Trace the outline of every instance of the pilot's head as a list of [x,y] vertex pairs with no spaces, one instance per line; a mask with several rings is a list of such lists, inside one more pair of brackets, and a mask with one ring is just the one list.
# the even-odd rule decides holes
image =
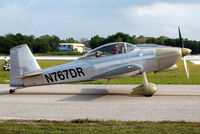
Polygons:
[[119,48],[119,45],[117,44],[116,43],[115,48]]
[[97,51],[95,55],[97,56],[95,57],[101,57],[102,56],[102,52],[101,51]]

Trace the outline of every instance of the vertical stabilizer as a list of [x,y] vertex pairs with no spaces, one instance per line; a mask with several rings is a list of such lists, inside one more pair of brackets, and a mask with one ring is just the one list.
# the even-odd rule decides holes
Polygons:
[[35,72],[41,69],[40,68],[40,67],[32,54],[29,48],[25,43],[24,45],[20,45],[11,49],[10,52],[10,86],[13,87],[24,87],[24,83],[22,77],[24,75],[28,73]]

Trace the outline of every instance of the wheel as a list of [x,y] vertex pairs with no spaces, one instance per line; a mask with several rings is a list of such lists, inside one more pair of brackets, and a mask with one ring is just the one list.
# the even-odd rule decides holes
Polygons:
[[10,89],[9,92],[11,94],[13,94],[15,91],[15,89]]
[[152,97],[152,95],[143,95],[146,97]]

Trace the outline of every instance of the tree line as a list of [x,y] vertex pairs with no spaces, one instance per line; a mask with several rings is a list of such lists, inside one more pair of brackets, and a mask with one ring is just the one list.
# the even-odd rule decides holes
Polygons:
[[[7,34],[4,36],[0,36],[0,54],[9,54],[11,48],[21,44],[27,44],[33,53],[42,53],[57,52],[61,51],[57,48],[59,47],[59,43],[79,43],[79,42],[84,44],[88,47],[95,48],[104,44],[114,42],[128,42],[134,44],[145,44],[143,43],[150,44],[155,44],[171,46],[176,47],[181,47],[179,41],[179,39],[174,39],[163,36],[157,37],[158,38],[152,37],[148,37],[140,36],[136,37],[135,35],[131,36],[131,35],[120,32],[117,33],[109,36],[105,38],[106,37],[101,37],[97,35],[93,37],[89,40],[86,38],[81,38],[80,41],[76,40],[73,38],[67,38],[64,40],[60,39],[58,36],[54,35],[45,35],[38,37],[33,36],[35,35],[22,35],[21,33],[13,34]],[[185,39],[183,39],[184,45],[186,48],[190,48],[191,49],[193,54],[198,54],[200,51],[200,41],[191,40]]]
[[[117,33],[112,35],[107,37],[108,38],[101,37],[98,35],[95,36],[90,39],[89,44],[92,47],[90,48],[95,48],[104,44],[112,42],[128,42],[136,45],[139,44],[154,44],[170,46],[175,47],[181,47],[179,38],[174,39],[163,36],[157,37],[158,38],[152,37],[145,37],[141,35],[141,36],[136,37],[135,35],[131,36],[129,34],[121,33],[123,32],[119,32]],[[185,39],[183,39],[184,47],[189,48],[192,50],[192,54],[199,54],[200,52],[200,41],[191,40]]]

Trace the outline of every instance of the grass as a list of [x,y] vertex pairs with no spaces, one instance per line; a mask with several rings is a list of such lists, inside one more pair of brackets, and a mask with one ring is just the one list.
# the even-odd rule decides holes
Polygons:
[[80,56],[86,53],[87,52],[79,53],[81,52],[69,51],[57,51],[59,52],[54,52],[40,53],[35,53],[32,55],[37,56],[67,56],[65,55],[72,56]]
[[[188,66],[190,70],[190,79],[187,79],[183,63],[181,60],[178,64],[179,69],[170,72],[154,73],[148,73],[147,75],[148,81],[157,84],[200,84],[200,65],[196,65],[190,62],[188,62]],[[116,79],[110,81],[109,84],[140,84],[142,83],[142,79],[141,76],[133,76],[135,77],[131,77]],[[70,62],[71,61],[38,61],[38,62],[42,69],[46,68]],[[9,72],[1,71],[0,72],[0,83],[3,84],[8,84],[9,82]],[[103,81],[97,81],[85,82],[81,82],[81,84],[105,84],[108,82],[105,80]],[[0,61],[0,66],[4,65],[3,64],[3,61]]]
[[189,134],[187,133],[199,134],[200,132],[200,123],[184,122],[173,122],[169,121],[155,122],[143,121],[145,122],[131,121],[112,121],[114,120],[109,121],[105,121],[91,120],[87,119],[83,120],[79,119],[80,120],[64,121],[51,121],[43,120],[33,121],[17,120],[13,120],[1,121],[0,124],[0,134],[10,134],[14,133],[23,134],[40,134],[38,133],[47,134],[62,134],[66,133],[71,134],[97,134],[101,133],[106,134],[128,134],[132,133],[137,134],[143,133],[144,134],[178,134]]
[[38,63],[42,69],[44,69],[55,66],[63,64],[70,62],[72,61],[62,61],[64,60],[58,61],[53,61],[43,60],[39,60]]
[[[67,56],[65,55],[70,56],[80,56],[85,54],[88,52],[79,53],[81,52],[69,51],[57,51],[59,52],[54,52],[40,53],[33,53],[34,56]],[[0,56],[11,56],[8,54],[2,54],[1,52]]]

